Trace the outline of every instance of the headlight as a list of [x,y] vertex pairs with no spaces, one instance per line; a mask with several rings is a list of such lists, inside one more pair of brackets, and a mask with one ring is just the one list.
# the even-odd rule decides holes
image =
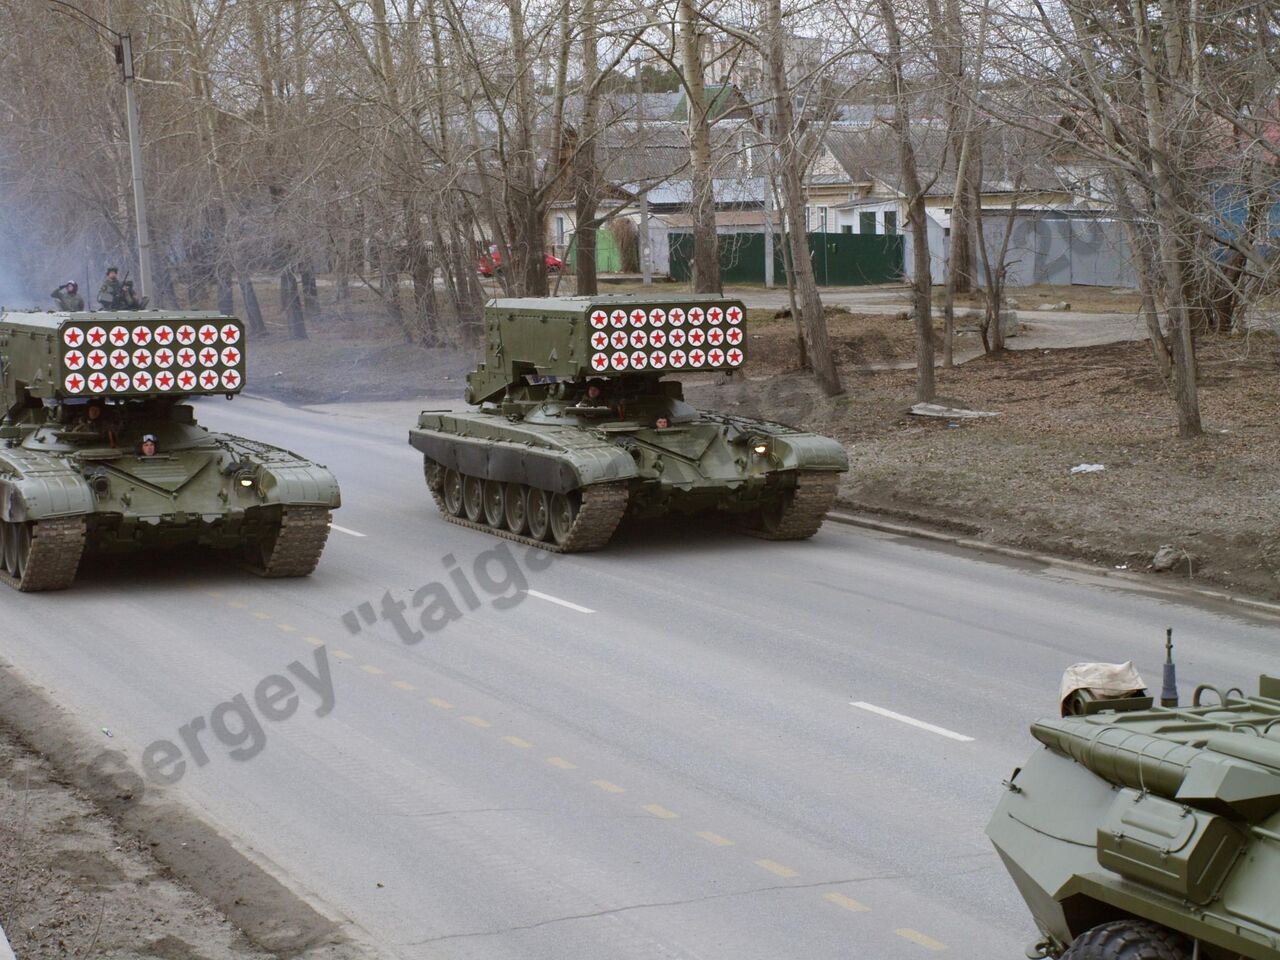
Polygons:
[[751,450],[758,456],[765,456],[769,451],[769,446],[767,441],[761,438],[755,438],[750,441]]
[[242,488],[249,488],[253,487],[255,481],[253,475],[250,473],[242,473],[237,476],[237,481]]

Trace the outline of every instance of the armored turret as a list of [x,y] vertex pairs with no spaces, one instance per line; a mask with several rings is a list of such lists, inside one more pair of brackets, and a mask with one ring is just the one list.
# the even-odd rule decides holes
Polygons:
[[815,534],[834,498],[838,474],[848,468],[846,453],[837,442],[775,423],[697,411],[684,401],[681,375],[737,372],[746,362],[746,311],[741,301],[707,296],[659,297],[599,296],[591,297],[498,299],[485,306],[483,362],[468,377],[465,400],[480,407],[476,412],[423,411],[409,442],[423,453],[427,483],[445,517],[452,522],[561,551],[596,550],[608,541],[622,518],[680,514],[727,520],[745,531],[768,539],[799,539]]

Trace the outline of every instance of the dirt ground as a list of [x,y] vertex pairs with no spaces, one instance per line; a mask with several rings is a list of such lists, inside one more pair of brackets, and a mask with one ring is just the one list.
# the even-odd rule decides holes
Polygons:
[[61,780],[47,763],[21,745],[12,733],[0,725],[0,920],[16,956],[22,960],[91,957],[107,960],[266,960],[270,955],[254,949],[221,914],[177,882],[155,861],[148,846],[121,831],[85,798]]

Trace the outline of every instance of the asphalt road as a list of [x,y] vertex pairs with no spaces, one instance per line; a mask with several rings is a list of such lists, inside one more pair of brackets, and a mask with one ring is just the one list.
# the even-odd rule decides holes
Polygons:
[[[319,571],[307,581],[265,581],[206,562],[88,562],[75,589],[60,595],[3,595],[0,654],[137,761],[151,742],[170,739],[188,767],[170,790],[392,957],[539,960],[914,958],[936,953],[983,960],[1020,957],[1034,929],[982,832],[1006,775],[1032,751],[1027,722],[1053,711],[1061,668],[1080,659],[1133,660],[1157,686],[1164,626],[1174,626],[1184,690],[1203,680],[1252,688],[1260,671],[1275,671],[1276,626],[1049,567],[1001,562],[832,523],[809,543],[773,544],[688,528],[625,529],[603,553],[551,559],[442,522],[426,494],[417,454],[404,443],[413,408],[394,404],[305,411],[243,397],[199,405],[203,423],[291,447],[329,464],[342,480],[345,502]],[[288,720],[264,721],[253,692],[270,675],[293,677],[300,706]],[[322,697],[301,681],[300,665],[319,675],[322,662],[332,669],[332,710],[317,717]],[[359,605],[386,599],[405,604],[403,625],[361,620]],[[261,729],[235,741],[244,718],[217,705],[242,692]],[[454,608],[459,615],[428,634],[418,618]]]

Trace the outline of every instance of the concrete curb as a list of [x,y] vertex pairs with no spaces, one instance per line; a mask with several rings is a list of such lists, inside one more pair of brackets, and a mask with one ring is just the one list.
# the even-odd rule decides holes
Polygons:
[[9,944],[2,927],[0,927],[0,960],[16,960],[15,956]]
[[1280,617],[1280,604],[1234,594],[1225,591],[1179,583],[1155,582],[1148,575],[1127,571],[1119,571],[1099,564],[987,542],[963,535],[947,533],[921,526],[884,520],[873,516],[834,511],[827,514],[828,520],[845,525],[859,527],[900,536],[922,539],[985,552],[1015,559],[1031,561],[1162,590],[1186,592],[1205,599],[1232,604],[1273,617]]

